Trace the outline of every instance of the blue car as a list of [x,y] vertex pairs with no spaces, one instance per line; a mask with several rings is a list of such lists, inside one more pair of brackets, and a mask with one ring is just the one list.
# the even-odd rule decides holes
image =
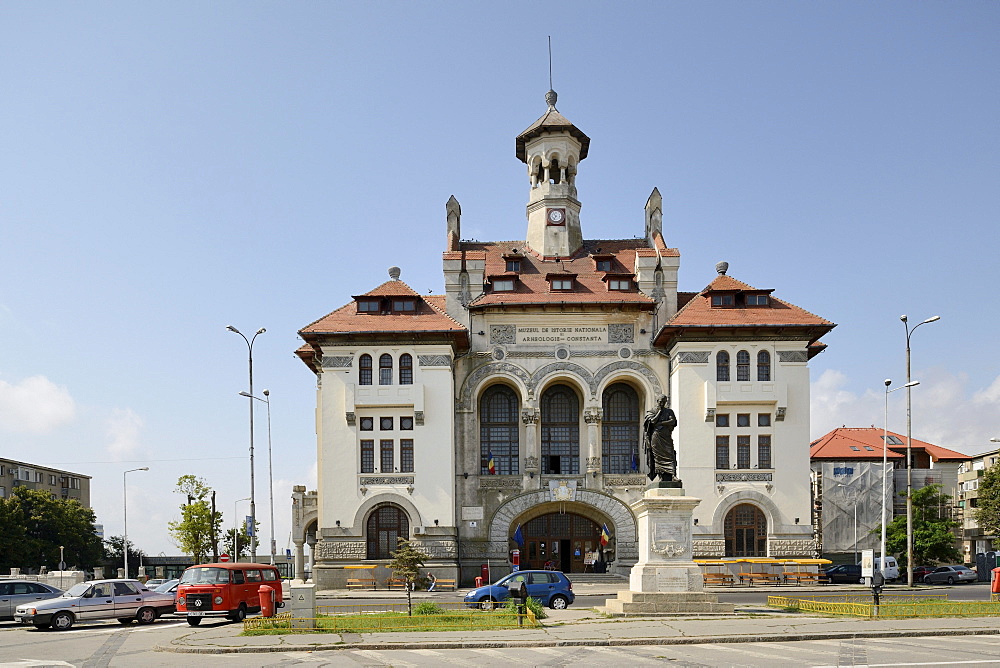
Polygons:
[[509,574],[491,585],[486,585],[472,590],[463,598],[468,607],[478,607],[485,610],[491,610],[496,603],[506,601],[510,595],[508,587],[525,583],[530,597],[553,609],[564,609],[576,599],[572,591],[572,583],[562,572],[541,570],[527,570]]

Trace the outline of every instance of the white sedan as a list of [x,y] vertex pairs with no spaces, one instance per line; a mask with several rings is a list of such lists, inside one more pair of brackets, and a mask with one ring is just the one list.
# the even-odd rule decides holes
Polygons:
[[16,606],[14,621],[24,624],[31,624],[42,629],[51,627],[57,630],[68,630],[78,621],[116,619],[123,624],[129,624],[133,621],[143,624],[153,623],[159,615],[171,613],[174,607],[173,595],[160,593],[149,590],[139,580],[121,579],[80,582],[55,598]]

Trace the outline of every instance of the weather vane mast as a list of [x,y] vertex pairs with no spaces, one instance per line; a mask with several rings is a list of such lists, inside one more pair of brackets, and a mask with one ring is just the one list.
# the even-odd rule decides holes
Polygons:
[[549,66],[549,70],[550,88],[545,97],[548,106],[550,110],[555,110],[556,108],[557,95],[553,88],[552,81],[552,59],[551,36],[548,36]]

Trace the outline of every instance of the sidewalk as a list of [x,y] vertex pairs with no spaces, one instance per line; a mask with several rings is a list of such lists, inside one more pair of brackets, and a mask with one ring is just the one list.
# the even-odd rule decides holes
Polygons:
[[[735,615],[684,617],[605,617],[592,609],[549,610],[543,628],[452,632],[412,632],[349,634],[292,634],[280,636],[241,637],[242,625],[225,623],[209,628],[194,628],[156,650],[181,653],[219,653],[354,650],[540,647],[584,645],[595,646],[649,645],[790,641],[822,639],[938,636],[945,635],[1000,635],[997,618],[878,620],[814,617],[772,611],[758,605],[738,606]],[[854,588],[773,587],[765,589],[801,593],[856,593]],[[320,592],[319,600],[371,597],[372,592]],[[444,598],[454,599],[456,592],[425,592],[413,592],[416,601]],[[381,598],[405,598],[406,591],[374,592]],[[606,593],[596,591],[586,592],[574,585],[577,595]]]

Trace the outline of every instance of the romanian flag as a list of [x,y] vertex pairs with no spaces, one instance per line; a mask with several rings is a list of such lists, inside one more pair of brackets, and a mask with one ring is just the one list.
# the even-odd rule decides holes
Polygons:
[[602,528],[600,539],[600,543],[602,547],[607,546],[610,539],[610,533],[605,523]]
[[488,453],[488,461],[487,465],[488,471],[490,475],[496,475],[496,469],[494,457],[491,450]]
[[634,472],[638,471],[638,456],[636,451],[633,451],[631,458],[631,470]]
[[524,546],[524,539],[523,534],[521,528],[521,524],[518,524],[513,537],[514,542],[521,548],[525,547]]

